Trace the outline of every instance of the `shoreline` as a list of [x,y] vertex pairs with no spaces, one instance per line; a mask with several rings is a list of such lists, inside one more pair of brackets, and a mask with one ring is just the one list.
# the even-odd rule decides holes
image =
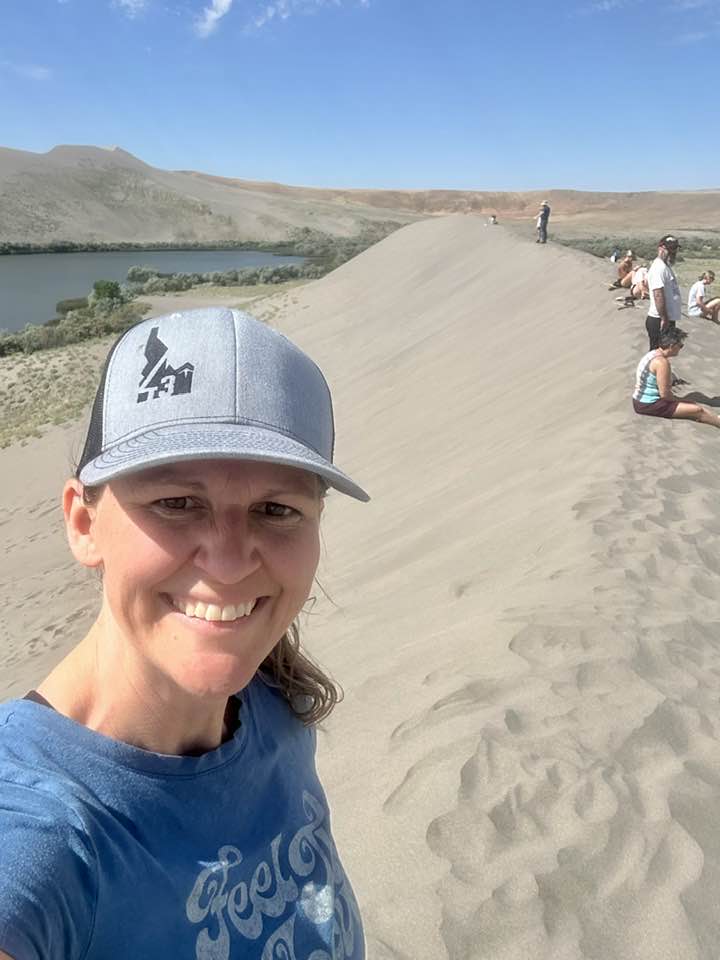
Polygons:
[[0,257],[25,255],[142,252],[209,252],[226,250],[233,251],[257,252],[280,256],[308,256],[304,254],[294,253],[297,244],[292,241],[282,241],[270,243],[266,241],[209,241],[200,243],[162,242],[137,243],[131,242],[103,243],[59,242],[52,245],[42,245],[0,242]]

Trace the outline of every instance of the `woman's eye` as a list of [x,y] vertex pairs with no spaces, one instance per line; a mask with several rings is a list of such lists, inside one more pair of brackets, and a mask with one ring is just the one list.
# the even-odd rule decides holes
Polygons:
[[193,499],[184,495],[179,497],[175,497],[163,498],[157,501],[157,504],[163,508],[172,511],[185,511],[193,506]]
[[276,519],[284,519],[299,516],[298,511],[293,508],[286,505],[274,502],[267,502],[262,505],[262,509],[266,516]]

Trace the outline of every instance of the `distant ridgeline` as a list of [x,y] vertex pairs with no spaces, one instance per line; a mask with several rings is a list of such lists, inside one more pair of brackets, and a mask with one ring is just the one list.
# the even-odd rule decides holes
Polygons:
[[[392,220],[379,223],[369,223],[354,237],[346,238],[333,236],[307,228],[293,230],[283,245],[271,244],[215,245],[212,249],[257,249],[306,257],[306,262],[298,265],[290,264],[201,273],[173,274],[162,273],[151,267],[134,266],[129,269],[126,283],[122,285],[114,281],[97,280],[89,296],[60,301],[56,307],[58,316],[43,325],[28,325],[22,331],[0,334],[0,356],[37,351],[121,333],[140,319],[149,307],[137,300],[138,296],[183,291],[199,286],[251,286],[263,284],[277,284],[298,279],[316,279],[331,271],[402,226]],[[125,249],[162,249],[157,244],[150,246],[58,245],[53,252],[92,252]],[[37,249],[5,249],[6,253],[42,252]],[[210,249],[207,243],[182,249]],[[178,245],[168,244],[164,249],[181,249]]]
[[[646,237],[639,238],[626,236],[581,238],[565,238],[556,235],[552,238],[561,244],[585,251],[599,257],[606,258],[610,257],[614,250],[626,251],[630,248],[639,259],[652,260],[657,254],[657,240]],[[688,235],[678,232],[681,242],[679,261],[684,258],[697,259],[704,257],[720,258],[720,235],[716,238]]]

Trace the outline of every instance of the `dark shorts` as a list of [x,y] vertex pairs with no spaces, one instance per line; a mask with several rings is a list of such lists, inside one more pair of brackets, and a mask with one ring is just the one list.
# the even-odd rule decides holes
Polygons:
[[[659,317],[655,317],[648,315],[646,318],[646,328],[649,340],[649,349],[652,350],[659,348],[659,344],[661,329],[661,321]],[[667,328],[674,328],[676,325],[674,321],[670,321]]]
[[633,406],[636,413],[643,415],[666,418],[672,418],[680,401],[663,399],[662,398],[650,403],[643,403],[633,398]]

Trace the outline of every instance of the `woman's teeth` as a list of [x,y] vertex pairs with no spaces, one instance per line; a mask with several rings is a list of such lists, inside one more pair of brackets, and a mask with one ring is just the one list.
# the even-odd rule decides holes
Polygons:
[[217,621],[230,622],[250,615],[257,602],[257,598],[244,604],[235,605],[231,604],[222,606],[214,604],[207,604],[200,602],[173,600],[173,605],[189,618],[203,619],[207,621]]

